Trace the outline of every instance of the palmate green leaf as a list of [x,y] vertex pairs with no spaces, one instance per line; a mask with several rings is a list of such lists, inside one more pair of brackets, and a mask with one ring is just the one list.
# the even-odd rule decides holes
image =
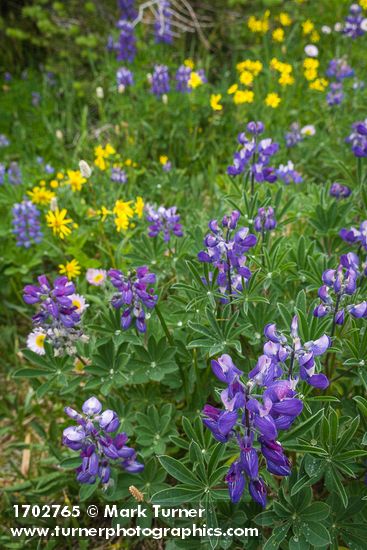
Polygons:
[[303,536],[295,536],[290,538],[288,542],[289,546],[288,550],[309,550],[310,546],[309,544]]
[[164,506],[173,506],[181,504],[195,501],[199,501],[202,497],[204,493],[202,489],[198,489],[197,485],[182,484],[175,487],[171,487],[158,492],[153,495],[151,500],[153,504],[158,504]]
[[197,476],[192,473],[182,462],[169,456],[160,456],[158,458],[161,464],[166,471],[174,478],[183,483],[189,484],[196,484],[196,488],[204,486]]
[[366,419],[367,415],[367,399],[363,398],[365,397],[358,396],[354,396],[353,399],[356,402],[357,406],[364,416]]
[[305,475],[300,478],[292,488],[291,491],[291,496],[295,495],[305,487],[313,485],[318,480],[320,476],[316,476],[310,477],[307,475]]
[[348,497],[340,475],[332,464],[326,471],[326,482],[328,487],[332,490],[336,491],[340,497],[345,509],[348,505]]
[[281,544],[285,539],[291,526],[291,522],[287,522],[278,526],[273,530],[273,534],[271,536],[266,542],[263,547],[263,550],[278,550]]
[[15,370],[12,376],[15,378],[36,378],[42,376],[46,376],[46,377],[54,375],[54,371],[52,369],[40,368],[22,368]]
[[264,527],[270,527],[275,528],[276,524],[279,520],[273,511],[269,510],[261,513],[256,516],[254,520],[257,525]]
[[83,502],[89,499],[96,491],[98,487],[98,480],[93,484],[85,484],[81,485],[79,493],[79,498],[81,502]]
[[203,482],[207,482],[207,474],[204,462],[203,454],[198,444],[194,441],[191,441],[189,449],[189,458],[193,465],[193,472],[198,475]]
[[312,521],[318,521],[325,520],[330,514],[330,508],[327,503],[321,502],[315,502],[300,512],[301,519],[307,522]]
[[211,454],[210,459],[208,463],[208,473],[210,477],[216,471],[218,464],[221,460],[225,452],[225,446],[221,443],[217,443],[214,449]]
[[315,428],[322,418],[324,413],[324,411],[322,408],[313,415],[302,423],[298,424],[292,429],[292,428],[285,433],[279,441],[283,442],[296,439],[298,437],[302,436],[306,433],[311,429]]
[[309,521],[306,525],[302,532],[308,542],[312,545],[317,548],[323,548],[323,549],[327,548],[331,541],[329,533],[325,526],[322,523],[314,521]]
[[61,467],[59,468],[70,469],[74,469],[80,466],[82,461],[83,460],[79,457],[73,457],[69,458],[66,458],[61,461],[59,465]]
[[[216,508],[210,493],[211,492],[207,492],[205,498],[206,522],[208,527],[214,529],[218,526],[218,521],[216,512]],[[209,539],[210,545],[213,549],[217,547],[219,542],[219,538],[212,535]]]
[[305,443],[297,443],[285,442],[283,446],[288,450],[303,453],[308,453],[313,454],[320,457],[328,455],[327,451],[323,448],[315,445],[315,446]]

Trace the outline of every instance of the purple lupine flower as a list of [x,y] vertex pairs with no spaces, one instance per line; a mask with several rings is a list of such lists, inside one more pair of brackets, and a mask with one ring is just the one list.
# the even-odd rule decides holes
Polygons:
[[24,200],[20,203],[15,203],[12,209],[13,220],[12,218],[13,232],[16,237],[16,245],[28,248],[34,244],[37,244],[41,242],[43,237],[39,221],[40,213],[36,206],[30,201]]
[[344,228],[340,230],[339,234],[342,239],[350,244],[359,243],[367,252],[367,219],[360,224],[359,229],[352,227],[348,229]]
[[112,306],[117,309],[122,309],[121,318],[121,325],[124,330],[128,330],[134,317],[135,319],[135,324],[138,331],[142,333],[146,333],[146,309],[153,309],[157,302],[157,295],[153,294],[154,290],[148,287],[156,282],[156,278],[155,274],[149,272],[147,266],[137,267],[135,271],[124,274],[119,270],[115,269],[109,269],[108,274],[112,284],[118,291],[111,299]]
[[289,149],[290,148],[295,146],[304,139],[301,133],[301,128],[299,122],[295,122],[291,124],[291,125],[288,132],[285,135],[285,139],[286,145]]
[[243,282],[247,282],[251,276],[251,272],[246,265],[246,258],[245,254],[248,250],[256,245],[257,239],[255,235],[249,233],[249,229],[245,227],[237,229],[238,221],[241,214],[237,211],[233,211],[230,216],[224,216],[220,225],[216,220],[211,220],[208,225],[211,232],[206,235],[204,240],[205,250],[199,252],[198,257],[199,261],[212,264],[214,268],[218,268],[218,273],[217,282],[220,292],[224,297],[225,302],[232,297],[232,294],[241,291],[243,286]]
[[254,221],[254,229],[258,232],[262,233],[262,235],[265,231],[269,231],[274,230],[277,224],[275,217],[274,209],[271,207],[266,208],[262,207],[258,209],[258,213]]
[[234,503],[238,503],[240,500],[244,491],[246,482],[243,472],[243,469],[239,461],[234,461],[230,467],[225,479],[228,484],[228,487],[231,501]]
[[171,44],[173,41],[173,36],[171,23],[172,17],[172,12],[170,2],[167,0],[159,0],[157,6],[157,12],[154,27],[155,42],[162,43]]
[[331,185],[329,195],[335,197],[339,199],[346,198],[347,198],[351,195],[352,191],[348,186],[340,184],[336,182],[335,182]]
[[240,150],[235,153],[233,159],[233,164],[227,168],[227,172],[230,176],[234,176],[242,174],[251,176],[252,186],[254,181],[261,183],[266,181],[273,184],[277,178],[274,167],[269,166],[270,159],[279,150],[279,145],[273,142],[271,138],[261,139],[259,141],[258,137],[264,130],[264,126],[262,122],[253,122],[247,123],[247,131],[252,135],[249,139],[243,131],[238,136],[238,143],[242,146]]
[[103,485],[108,484],[110,477],[112,464],[117,464],[130,473],[139,473],[144,469],[144,465],[136,461],[136,451],[126,445],[128,438],[125,432],[119,433],[114,436],[109,435],[119,430],[120,420],[116,412],[112,410],[102,411],[102,405],[96,397],[90,397],[82,406],[83,415],[68,406],[64,410],[68,416],[77,422],[77,426],[69,426],[63,432],[63,444],[74,451],[80,451],[81,465],[76,469],[77,479],[81,484],[93,484],[99,478]]
[[[39,312],[31,318],[35,329],[28,337],[27,343],[31,350],[41,355],[45,354],[44,341],[51,345],[55,356],[68,355],[76,355],[76,342],[87,342],[88,338],[80,327],[82,316],[88,306],[83,298],[75,293],[75,285],[65,276],[56,278],[52,286],[45,275],[38,276],[38,285],[26,285],[23,290],[23,299],[26,304],[39,304]],[[42,341],[36,339],[39,334],[43,335]]]
[[20,168],[17,162],[13,161],[14,162],[11,162],[7,171],[8,177],[8,181],[13,185],[20,185],[22,182],[22,176]]
[[132,24],[127,21],[121,19],[116,26],[120,29],[119,41],[117,47],[117,61],[124,61],[131,62],[134,60],[136,53],[136,38],[134,32],[134,28]]
[[158,97],[168,93],[170,89],[169,76],[168,67],[164,65],[155,65],[153,73],[151,79],[151,92]]
[[118,6],[121,12],[120,17],[120,19],[125,20],[133,20],[137,17],[138,13],[134,5],[135,4],[135,0],[118,0]]
[[333,319],[332,330],[331,336],[333,337],[336,325],[343,325],[345,320],[345,313],[347,312],[356,317],[358,316],[353,314],[358,310],[358,305],[344,305],[345,300],[354,295],[357,289],[357,281],[359,274],[359,259],[357,255],[353,253],[349,253],[341,256],[339,265],[336,270],[330,269],[324,271],[322,278],[323,284],[318,291],[318,295],[321,301],[319,305],[315,307],[313,315],[320,318],[325,316],[331,314]]
[[339,81],[354,76],[354,70],[349,66],[345,57],[341,58],[336,58],[331,60],[326,71],[326,76],[330,78],[334,78]]
[[167,173],[171,171],[172,169],[172,165],[171,161],[168,160],[162,163],[162,167],[163,171]]
[[128,178],[126,172],[122,169],[119,167],[113,167],[111,171],[111,181],[118,183],[123,184],[127,183]]
[[345,141],[351,145],[352,151],[356,157],[367,157],[367,117],[364,121],[360,121],[352,124],[352,130],[351,134],[347,137]]
[[365,301],[364,301],[359,304],[356,304],[351,306],[347,306],[348,311],[353,317],[358,318],[366,318],[367,316],[367,302]]
[[34,107],[38,107],[40,105],[41,99],[41,94],[38,92],[32,92],[31,97],[32,95],[32,99],[31,102]]
[[363,15],[361,6],[357,4],[352,4],[349,9],[349,13],[345,19],[342,31],[342,33],[350,38],[355,39],[359,37],[364,35],[367,29],[365,21],[366,21]]
[[5,180],[6,171],[6,167],[5,164],[1,163],[0,164],[0,185],[3,185]]
[[300,173],[294,169],[294,165],[292,161],[289,160],[287,164],[281,164],[276,171],[276,175],[287,185],[291,183],[295,183],[297,184],[302,183],[303,179]]
[[127,88],[125,87],[131,86],[134,84],[133,75],[131,71],[125,67],[120,67],[117,71],[116,76],[117,84],[119,91],[123,91]]
[[344,100],[343,86],[341,82],[334,82],[330,84],[330,90],[326,96],[326,100],[329,106],[333,106],[338,105]]
[[[290,337],[288,338],[283,334],[278,332],[276,325],[272,323],[267,325],[264,330],[264,334],[269,340],[264,346],[263,350],[265,355],[274,361],[278,366],[284,364],[289,360],[289,380],[293,380],[295,375],[295,370],[298,363],[301,379],[306,381],[310,385],[323,389],[327,387],[329,383],[325,375],[316,373],[315,361],[314,358],[324,353],[331,346],[331,339],[325,334],[317,340],[307,342],[302,344],[298,334],[298,318],[294,315],[291,326]],[[276,375],[278,371],[274,371]]]
[[[249,374],[249,379],[246,385],[241,381],[242,371],[236,367],[230,356],[225,354],[212,361],[212,370],[218,380],[227,385],[226,389],[221,392],[221,399],[225,410],[206,404],[203,410],[203,422],[218,442],[226,443],[231,439],[237,442],[239,449],[239,456],[231,465],[225,479],[228,485],[229,495],[232,502],[239,502],[245,489],[247,480],[249,492],[254,501],[264,507],[266,503],[266,487],[259,473],[259,452],[265,458],[267,471],[279,476],[288,476],[291,472],[290,460],[285,456],[282,446],[276,439],[279,430],[287,430],[302,411],[303,403],[296,395],[295,387],[298,379],[294,379],[291,372],[296,352],[293,346],[283,359],[293,352],[292,363],[287,374],[289,379],[282,379],[284,372],[274,355],[270,357],[262,356],[255,367]],[[299,356],[306,352],[320,355],[325,347],[325,341],[306,342],[303,347],[299,345],[297,352]],[[277,331],[275,325],[268,325],[264,331],[279,343],[275,345],[287,345],[287,338]],[[296,338],[296,321],[292,322],[292,336]],[[253,445],[256,437],[261,450]],[[263,388],[263,395],[259,394]],[[267,375],[261,376],[267,371]]]
[[44,167],[45,173],[48,174],[53,174],[55,171],[54,167],[51,164],[47,163]]
[[183,93],[190,93],[192,90],[189,86],[188,84],[192,70],[191,68],[185,65],[181,65],[177,70],[175,75],[176,85],[176,90]]
[[173,206],[168,208],[161,206],[156,209],[151,206],[148,203],[145,208],[146,212],[146,220],[152,224],[149,227],[148,235],[151,237],[155,237],[161,233],[162,233],[165,242],[169,242],[171,238],[171,233],[177,237],[182,237],[183,235],[182,226],[180,222],[180,216],[177,212],[177,207]]
[[0,148],[4,147],[9,146],[10,142],[6,135],[2,134],[0,134]]

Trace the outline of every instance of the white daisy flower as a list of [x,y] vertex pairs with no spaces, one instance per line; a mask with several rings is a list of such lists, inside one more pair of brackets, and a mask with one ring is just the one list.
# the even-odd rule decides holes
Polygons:
[[107,273],[106,270],[100,269],[89,268],[86,273],[86,278],[88,282],[92,285],[97,286],[102,286],[105,281],[107,277]]
[[27,346],[30,350],[39,355],[43,355],[45,354],[44,343],[46,336],[46,335],[42,329],[36,329],[28,335],[27,342]]
[[305,46],[304,50],[307,56],[315,58],[316,57],[318,57],[319,52],[318,47],[312,44],[309,44]]
[[307,136],[314,136],[316,132],[315,126],[313,125],[306,125],[300,131],[302,135]]
[[90,304],[87,304],[85,299],[82,295],[76,294],[71,294],[68,298],[72,301],[72,305],[78,309],[74,310],[79,314],[82,314],[86,309],[89,305]]

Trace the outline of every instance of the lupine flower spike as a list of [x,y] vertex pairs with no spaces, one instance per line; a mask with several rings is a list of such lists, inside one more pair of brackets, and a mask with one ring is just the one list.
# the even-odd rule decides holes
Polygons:
[[108,409],[102,412],[102,405],[96,397],[90,397],[82,406],[82,415],[70,407],[65,407],[65,413],[76,422],[78,426],[71,426],[66,428],[63,433],[63,444],[74,451],[79,451],[83,463],[76,469],[77,479],[81,484],[94,484],[98,478],[104,486],[109,483],[112,465],[117,464],[129,473],[140,473],[145,467],[136,460],[136,453],[134,449],[127,446],[128,436],[124,433],[114,433],[119,429],[120,421],[116,412]]

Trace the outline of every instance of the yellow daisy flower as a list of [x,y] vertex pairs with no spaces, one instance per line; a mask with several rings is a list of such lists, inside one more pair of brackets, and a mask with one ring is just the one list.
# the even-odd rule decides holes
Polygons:
[[228,88],[227,92],[229,95],[233,94],[237,91],[238,87],[238,84],[234,84],[232,85]]
[[48,205],[55,196],[55,193],[42,187],[36,186],[31,190],[26,193],[30,196],[32,202],[35,204],[44,205]]
[[265,104],[270,107],[273,108],[277,108],[279,105],[281,101],[281,99],[277,93],[268,93],[268,94],[265,99]]
[[254,79],[253,75],[250,71],[246,70],[244,70],[240,75],[240,82],[246,86],[248,86],[252,84]]
[[76,259],[74,259],[64,264],[65,265],[61,264],[59,266],[59,272],[61,275],[65,275],[69,278],[67,279],[72,279],[80,275],[81,271],[81,269],[80,265]]
[[67,226],[73,222],[72,218],[67,218],[67,211],[65,208],[61,210],[58,208],[56,208],[55,211],[49,211],[46,215],[46,219],[48,227],[52,228],[54,235],[59,236],[62,240],[71,233],[71,229]]
[[188,87],[194,89],[201,85],[203,83],[202,79],[198,73],[193,71],[192,71],[190,75],[190,77],[188,81]]
[[290,26],[292,22],[292,20],[288,14],[284,12],[281,12],[279,15],[279,20],[281,25],[284,26]]
[[222,96],[221,94],[212,94],[210,97],[210,104],[211,108],[215,111],[220,111],[224,108],[223,107],[220,103]]
[[302,28],[304,36],[305,35],[311,34],[314,29],[314,24],[311,20],[307,19],[306,21],[302,23]]
[[129,201],[125,202],[121,200],[117,200],[114,207],[113,212],[116,216],[120,217],[121,216],[125,216],[126,218],[130,218],[134,216],[134,211],[132,207],[131,208],[132,201]]
[[279,27],[280,28],[275,29],[272,34],[272,37],[275,42],[283,42],[285,37],[285,34],[283,29]]
[[142,218],[144,210],[144,202],[142,198],[143,197],[137,197],[136,200],[134,208],[135,212],[138,216],[140,218]]
[[195,68],[194,67],[194,61],[190,58],[188,58],[184,60],[184,65],[190,68],[191,69]]
[[125,215],[120,215],[116,217],[114,221],[115,221],[116,228],[118,232],[123,231],[125,231],[129,226],[129,220],[127,216]]
[[67,172],[68,178],[69,179],[65,182],[72,187],[73,192],[80,191],[81,191],[82,187],[82,186],[87,180],[86,178],[82,176],[81,172],[79,170],[73,171],[75,170],[68,170]]

